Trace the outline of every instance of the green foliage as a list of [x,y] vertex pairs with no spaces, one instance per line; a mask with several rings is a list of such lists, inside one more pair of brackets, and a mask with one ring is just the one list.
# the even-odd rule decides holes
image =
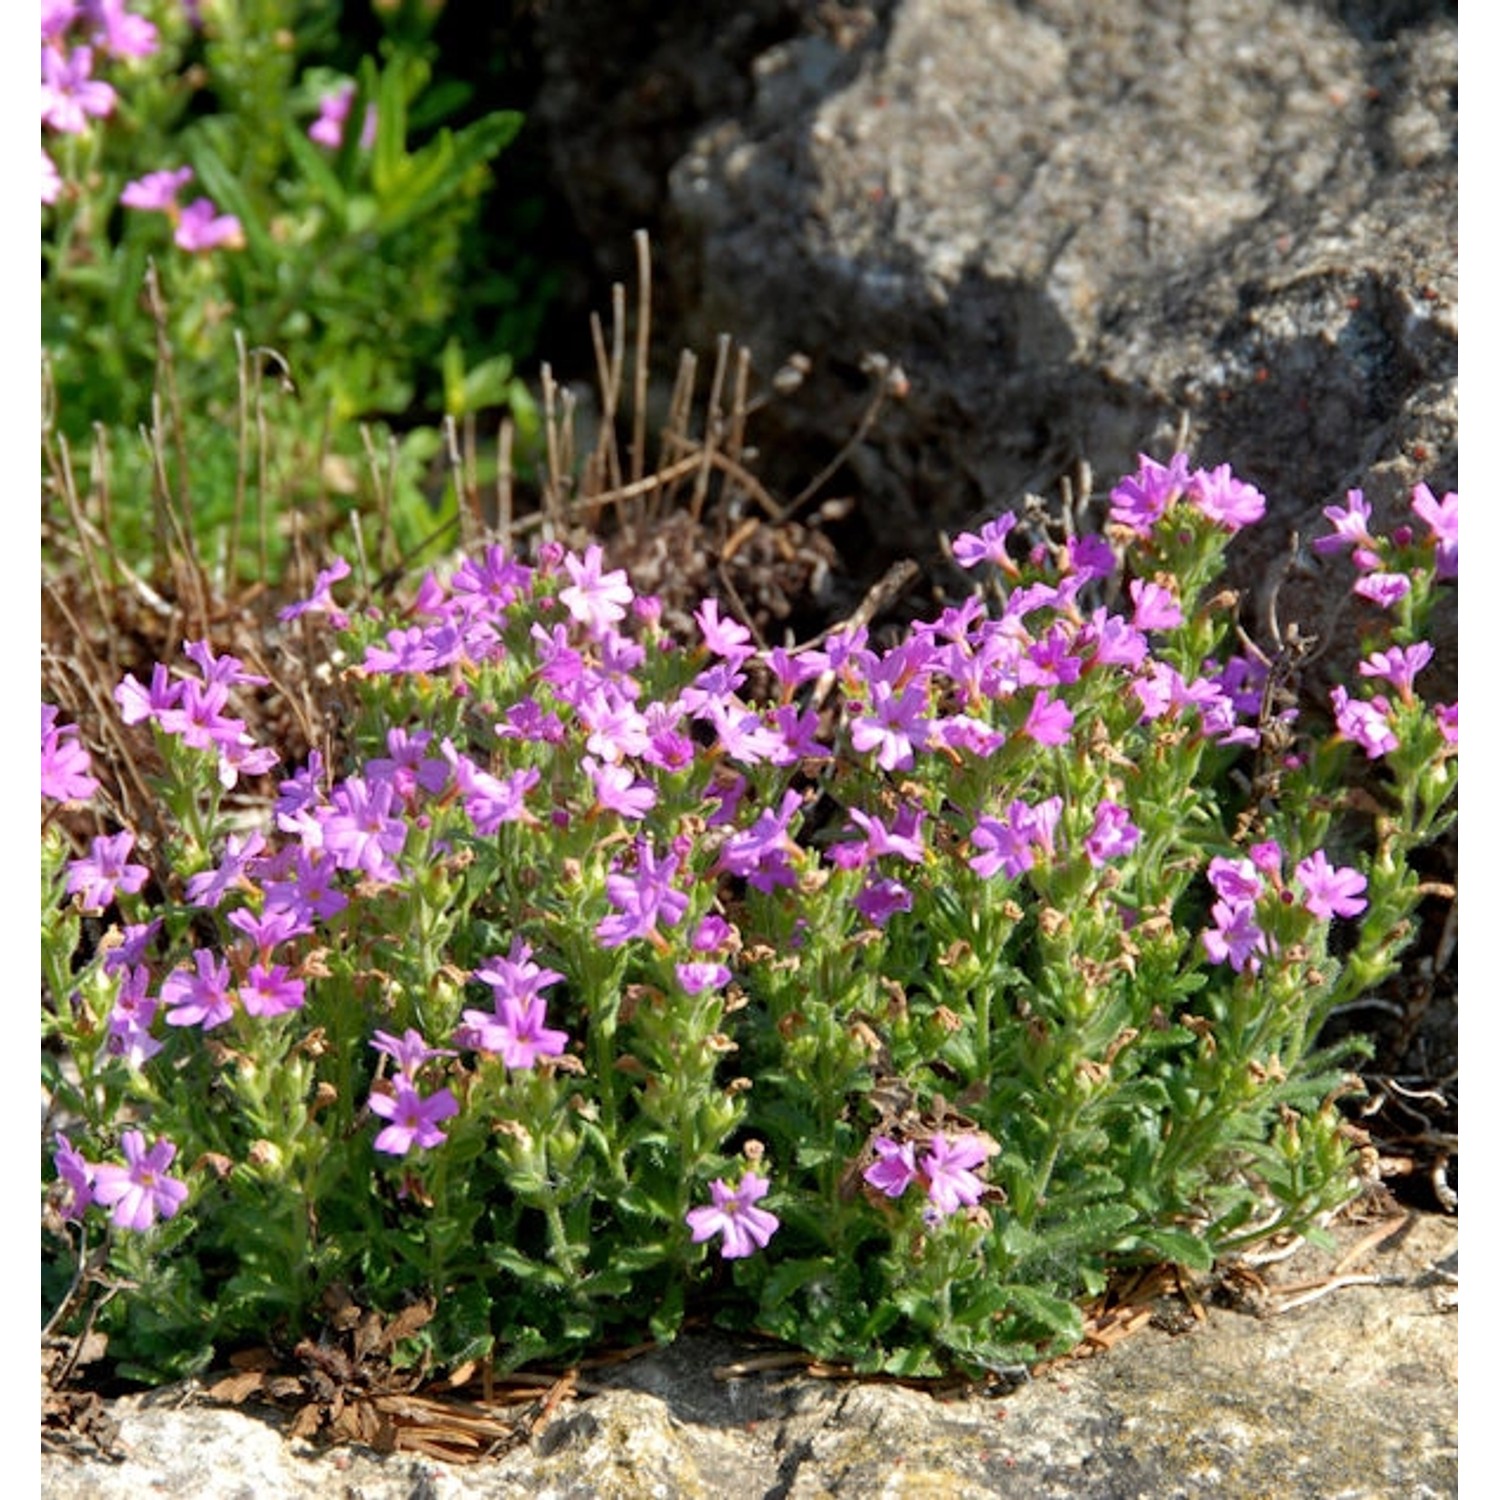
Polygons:
[[[106,64],[120,102],[84,134],[47,137],[64,182],[56,202],[43,210],[43,345],[58,437],[77,450],[103,428],[114,454],[113,541],[139,572],[164,562],[165,541],[156,513],[163,489],[185,490],[198,501],[184,518],[188,548],[206,559],[244,548],[223,564],[228,582],[264,576],[284,555],[286,525],[274,518],[262,536],[233,526],[245,428],[269,419],[288,462],[284,480],[273,487],[288,509],[320,510],[338,471],[364,461],[349,419],[403,419],[439,400],[451,416],[514,403],[527,421],[530,404],[512,366],[530,347],[463,344],[454,334],[472,265],[472,231],[498,159],[520,129],[520,115],[504,109],[453,122],[469,91],[441,70],[428,19],[380,7],[386,34],[377,57],[363,56],[353,77],[342,77],[318,61],[336,42],[339,7],[294,0],[205,3],[200,31],[175,1],[150,7],[160,46],[148,57]],[[239,222],[236,236],[210,249],[183,249],[173,239],[184,208],[201,195]],[[126,183],[183,167],[193,174],[167,212],[121,206]],[[342,89],[354,89],[339,147],[308,138],[322,102]],[[185,412],[193,417],[192,453],[164,478],[137,434],[144,428],[176,456]],[[401,483],[403,547],[416,545],[422,487],[407,473]],[[435,453],[441,438],[432,430],[400,441]],[[514,340],[534,325],[534,311],[505,324]],[[515,282],[507,294],[519,305],[542,294]],[[361,144],[368,110],[374,138]]]

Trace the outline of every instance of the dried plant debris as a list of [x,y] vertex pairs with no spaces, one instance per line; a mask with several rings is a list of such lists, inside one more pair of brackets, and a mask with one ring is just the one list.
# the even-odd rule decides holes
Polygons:
[[380,1453],[413,1452],[447,1463],[465,1463],[495,1457],[535,1437],[576,1387],[576,1371],[557,1377],[517,1377],[498,1382],[485,1377],[483,1400],[465,1400],[457,1395],[480,1368],[474,1364],[442,1381],[434,1381],[425,1356],[408,1365],[401,1357],[401,1344],[419,1334],[436,1312],[432,1301],[416,1302],[392,1319],[358,1306],[344,1288],[332,1288],[326,1298],[327,1324],[320,1337],[300,1340],[286,1356],[264,1347],[242,1351],[230,1359],[232,1371],[205,1388],[205,1399],[228,1405],[265,1404],[292,1413],[286,1435],[328,1446],[359,1444]]

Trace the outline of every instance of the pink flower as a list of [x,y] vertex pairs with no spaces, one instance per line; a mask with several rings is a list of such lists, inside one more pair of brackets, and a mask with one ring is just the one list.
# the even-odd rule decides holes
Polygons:
[[1066,744],[1073,724],[1073,715],[1065,702],[1052,699],[1049,693],[1043,691],[1036,694],[1021,733],[1039,745],[1056,746]]
[[107,53],[116,58],[140,58],[150,56],[158,50],[158,34],[156,26],[148,20],[126,10],[124,0],[92,0],[88,8],[95,25],[93,40],[102,46]]
[[54,1161],[59,1181],[66,1188],[66,1195],[58,1205],[59,1211],[65,1219],[81,1221],[87,1208],[94,1200],[92,1191],[94,1168],[62,1133],[55,1138]]
[[174,170],[155,171],[128,183],[121,192],[120,201],[123,206],[145,211],[172,213],[177,210],[177,194],[195,175],[190,165]]
[[965,532],[954,538],[952,546],[954,560],[964,569],[972,569],[986,562],[1005,569],[1015,571],[1005,547],[1006,537],[1017,523],[1017,515],[1008,512],[984,524],[977,535]]
[[1367,599],[1384,609],[1388,609],[1410,592],[1411,584],[1409,577],[1405,574],[1380,571],[1366,573],[1353,585],[1352,592],[1356,595]]
[[1332,524],[1334,529],[1330,535],[1315,538],[1312,545],[1319,554],[1326,555],[1352,546],[1357,552],[1374,550],[1377,544],[1370,532],[1371,509],[1361,490],[1352,489],[1347,493],[1348,507],[1329,506],[1324,508],[1323,514]]
[[41,761],[41,796],[59,801],[85,801],[98,790],[99,783],[91,774],[91,758],[88,751],[77,741],[78,731],[76,725],[60,725],[56,723],[58,711],[54,705],[42,703]]
[[1136,474],[1122,480],[1111,492],[1110,522],[1127,527],[1138,535],[1146,536],[1168,507],[1186,492],[1191,482],[1188,455],[1178,452],[1165,466],[1143,454],[1138,455],[1139,468]]
[[1391,727],[1388,716],[1390,708],[1388,701],[1379,695],[1368,701],[1351,699],[1343,685],[1336,685],[1329,691],[1338,730],[1344,737],[1361,745],[1369,759],[1377,759],[1398,747],[1399,742]]
[[1212,470],[1198,470],[1192,477],[1187,493],[1201,512],[1231,532],[1237,531],[1262,519],[1266,509],[1265,497],[1258,489],[1234,477],[1228,464],[1223,464]]
[[[347,121],[355,94],[355,84],[348,80],[321,99],[317,118],[307,131],[310,139],[330,150],[337,150],[342,146]],[[371,103],[366,110],[360,140],[361,149],[367,150],[373,145],[377,127],[377,110]]]
[[1129,585],[1129,592],[1135,606],[1132,622],[1134,629],[1141,632],[1174,628],[1182,623],[1183,615],[1177,599],[1168,589],[1148,580],[1132,579]]
[[174,236],[174,243],[181,249],[191,252],[207,251],[222,246],[230,248],[243,248],[245,241],[242,227],[238,218],[232,215],[219,215],[209,198],[200,197],[183,209]]
[[564,555],[563,563],[573,581],[572,585],[561,590],[558,596],[575,620],[597,635],[607,626],[623,619],[634,594],[623,570],[602,571],[603,552],[601,545],[589,545],[582,560],[571,552]]
[[770,1181],[747,1169],[736,1188],[732,1188],[722,1179],[715,1179],[710,1186],[712,1204],[689,1210],[686,1216],[694,1244],[705,1241],[717,1233],[723,1236],[721,1254],[724,1259],[744,1257],[765,1246],[781,1222],[775,1214],[754,1205],[769,1192]]
[[206,1032],[230,1020],[234,1012],[228,962],[217,962],[211,950],[195,950],[196,973],[183,968],[175,969],[162,984],[161,1001],[168,1009],[166,1024],[178,1027],[196,1025]]
[[1126,808],[1105,799],[1098,804],[1092,831],[1085,837],[1084,846],[1091,863],[1096,868],[1102,867],[1109,859],[1126,855],[1136,846],[1141,836],[1139,828],[1134,825]]
[[41,169],[42,173],[41,190],[41,202],[45,205],[50,205],[56,202],[62,191],[63,183],[57,168],[45,148],[41,150]]
[[115,90],[109,84],[92,79],[93,53],[89,47],[77,47],[66,58],[60,49],[49,46],[42,49],[42,122],[64,134],[81,134],[88,129],[89,117],[104,118],[112,112],[117,98]]
[[94,1167],[93,1197],[101,1205],[112,1206],[111,1220],[117,1227],[140,1231],[150,1228],[157,1218],[171,1219],[188,1197],[187,1185],[164,1174],[176,1155],[176,1146],[168,1140],[160,1140],[148,1150],[143,1135],[136,1130],[125,1130],[120,1138],[127,1165],[102,1164]]
[[878,1159],[864,1170],[862,1178],[889,1198],[899,1198],[917,1175],[914,1146],[910,1143],[899,1143],[889,1137],[878,1136],[873,1143]]
[[928,1198],[941,1216],[952,1215],[962,1206],[979,1203],[985,1186],[972,1169],[983,1166],[990,1152],[989,1147],[976,1136],[966,1135],[955,1138],[941,1135],[934,1137],[921,1163],[921,1170],[928,1183]]
[[1339,917],[1353,917],[1365,910],[1368,904],[1360,894],[1367,888],[1366,877],[1351,867],[1335,868],[1328,862],[1325,852],[1320,849],[1296,865],[1295,873],[1305,892],[1304,906],[1311,915],[1323,920]]
[[442,1143],[447,1137],[437,1123],[458,1113],[458,1102],[446,1087],[429,1097],[423,1097],[404,1074],[398,1074],[392,1082],[393,1093],[371,1092],[368,1103],[371,1112],[391,1122],[375,1137],[374,1148],[386,1154],[405,1155],[414,1147],[428,1148]]
[[69,894],[80,894],[85,910],[103,910],[114,901],[117,888],[132,894],[139,892],[151,873],[145,866],[126,863],[134,844],[134,834],[127,830],[115,835],[94,837],[89,856],[69,862],[66,889]]
[[491,1015],[471,1008],[464,1011],[461,1040],[481,1051],[498,1055],[508,1068],[524,1070],[534,1067],[539,1057],[559,1056],[564,1052],[568,1039],[566,1031],[546,1027],[546,1001],[539,996],[527,997],[505,994],[497,997],[495,1010]]
[[1445,493],[1441,501],[1436,500],[1427,484],[1418,484],[1413,491],[1412,509],[1416,515],[1427,523],[1430,535],[1436,544],[1435,575],[1436,579],[1456,579],[1458,547],[1458,495],[1454,492]]

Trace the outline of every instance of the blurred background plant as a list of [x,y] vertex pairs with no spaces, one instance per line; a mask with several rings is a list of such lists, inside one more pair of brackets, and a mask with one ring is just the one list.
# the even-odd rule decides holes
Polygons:
[[[424,479],[443,446],[441,420],[508,407],[522,448],[536,423],[516,365],[531,353],[547,303],[548,279],[535,260],[496,266],[493,224],[477,230],[499,159],[523,123],[517,111],[488,108],[505,57],[445,54],[435,36],[444,0],[372,0],[370,7],[292,0],[45,0],[43,7],[43,338],[47,430],[52,440],[109,450],[108,553],[144,573],[169,550],[169,532],[231,585],[273,575],[287,544],[286,525],[245,517],[247,491],[265,493],[267,463],[296,480],[273,488],[319,532],[338,534],[340,514],[356,507],[363,452],[379,459],[394,542],[404,553],[451,524],[455,495]],[[244,434],[275,431],[275,452],[260,444],[260,474],[246,475]],[[514,205],[515,240],[538,205],[523,196]],[[186,411],[195,416],[191,449],[182,438]]]

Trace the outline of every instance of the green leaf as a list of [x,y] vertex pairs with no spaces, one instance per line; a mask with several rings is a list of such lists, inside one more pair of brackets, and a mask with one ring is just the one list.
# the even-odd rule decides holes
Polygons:
[[339,227],[347,231],[351,228],[349,195],[333,169],[325,152],[309,140],[295,122],[286,123],[284,136],[288,152],[323,204],[327,206]]
[[1167,1227],[1143,1231],[1120,1247],[1130,1253],[1143,1250],[1164,1260],[1191,1270],[1207,1272],[1213,1268],[1214,1255],[1211,1247],[1196,1235],[1184,1230]]

